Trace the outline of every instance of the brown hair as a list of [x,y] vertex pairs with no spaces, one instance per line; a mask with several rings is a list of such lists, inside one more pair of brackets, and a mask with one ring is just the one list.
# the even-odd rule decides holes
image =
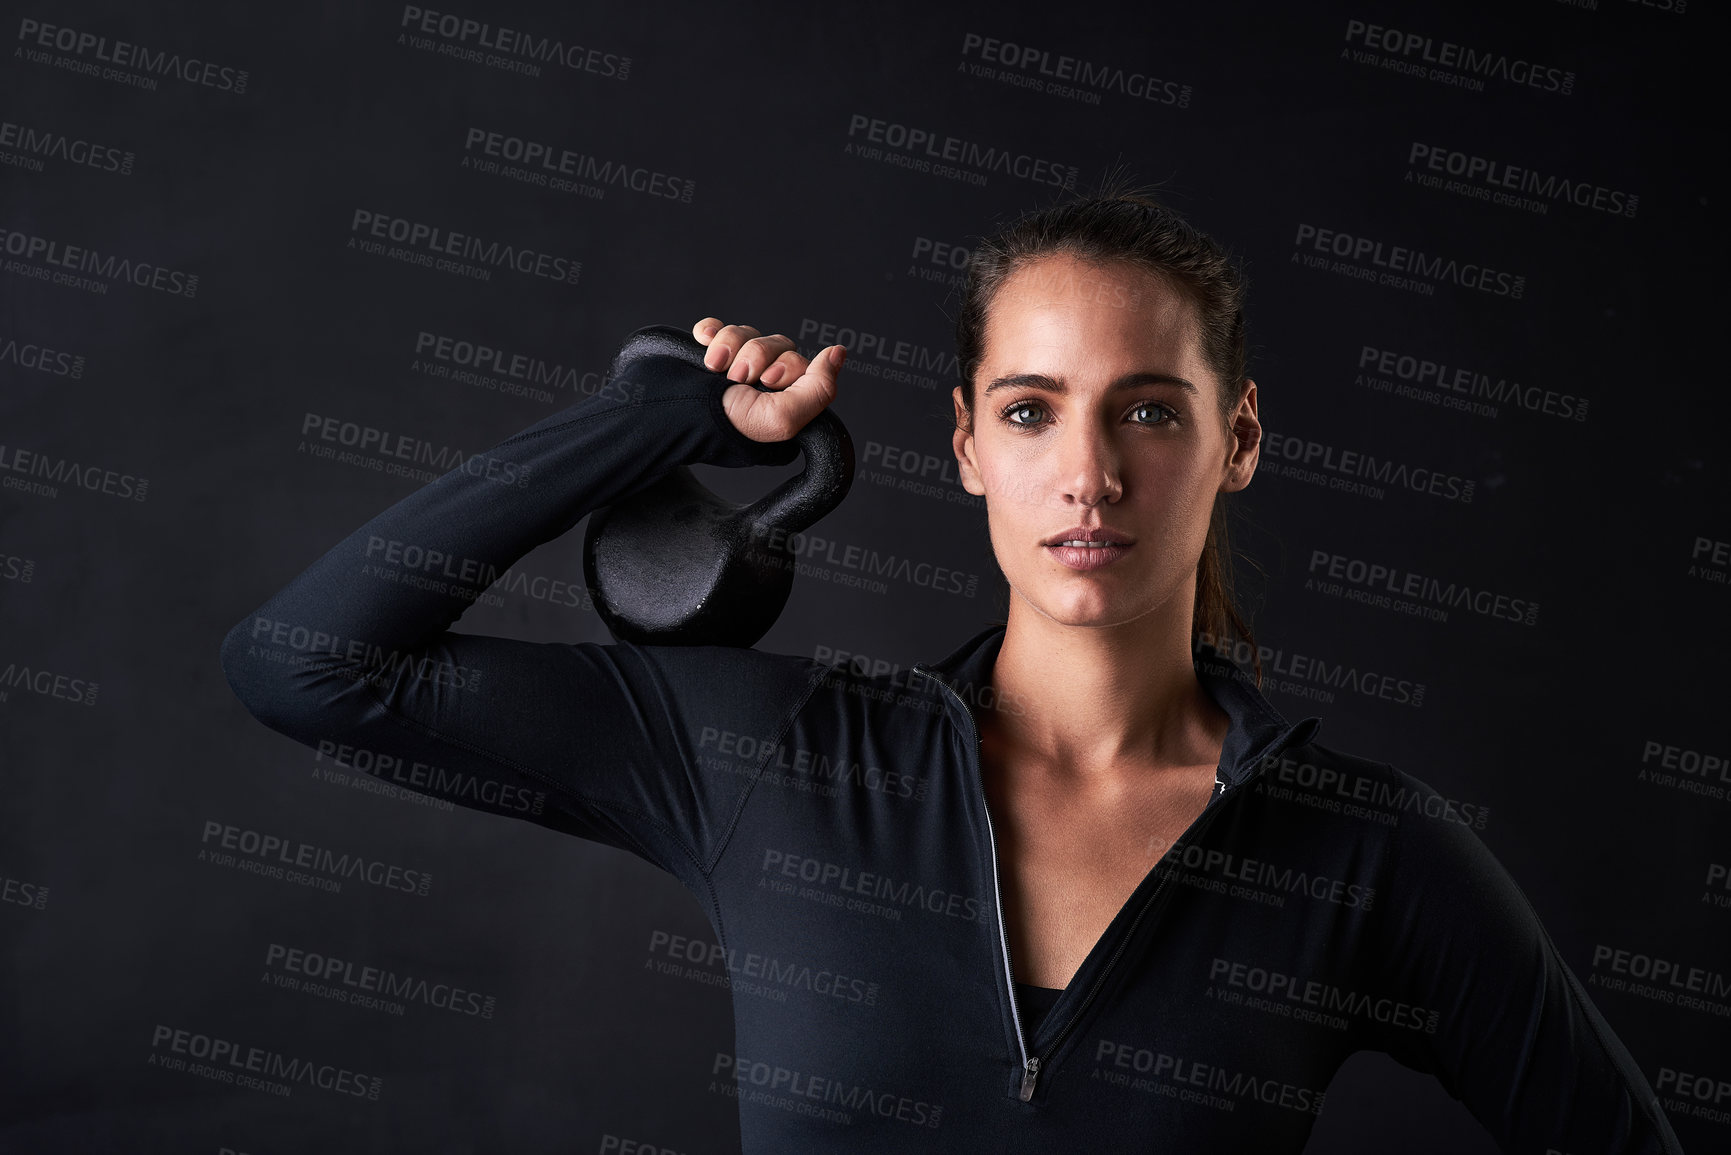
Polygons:
[[[1028,213],[978,244],[970,259],[955,327],[963,403],[972,421],[974,377],[983,358],[986,323],[995,295],[1011,276],[1040,258],[1064,254],[1101,266],[1126,265],[1152,272],[1191,304],[1202,357],[1219,381],[1217,402],[1222,422],[1229,420],[1243,394],[1249,358],[1244,315],[1246,280],[1241,270],[1221,246],[1141,188],[1132,188],[1124,178],[1109,175],[1095,194],[1074,197]],[[1233,599],[1232,556],[1227,537],[1225,494],[1216,494],[1205,545],[1199,560],[1192,628],[1192,648],[1206,639],[1227,655],[1238,648],[1233,636],[1248,644],[1257,685],[1262,685],[1262,669],[1254,637]]]

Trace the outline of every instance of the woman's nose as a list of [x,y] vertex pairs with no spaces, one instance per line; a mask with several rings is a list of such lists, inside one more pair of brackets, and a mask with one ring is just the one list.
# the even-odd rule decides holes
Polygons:
[[1122,493],[1119,452],[1109,430],[1096,423],[1074,423],[1060,431],[1059,470],[1063,501],[1091,506],[1103,500],[1116,500]]

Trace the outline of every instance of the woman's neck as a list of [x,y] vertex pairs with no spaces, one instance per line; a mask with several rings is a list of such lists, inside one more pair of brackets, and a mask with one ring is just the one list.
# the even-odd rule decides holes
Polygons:
[[992,744],[1002,753],[1034,759],[1052,772],[1081,779],[1112,778],[1127,770],[1192,768],[1217,762],[1230,720],[1196,679],[1191,648],[1191,597],[1179,597],[1133,621],[1112,627],[1077,627],[1055,622],[1012,593],[1005,635],[992,672],[995,707],[988,722]]

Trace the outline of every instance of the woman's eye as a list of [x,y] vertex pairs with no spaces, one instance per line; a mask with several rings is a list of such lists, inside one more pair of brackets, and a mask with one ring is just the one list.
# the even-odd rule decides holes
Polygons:
[[[1045,410],[1041,403],[1030,400],[1014,402],[1001,411],[1000,417],[1011,425],[1023,428],[1034,428],[1045,422],[1037,417]],[[1154,415],[1148,419],[1138,420],[1134,423],[1155,426],[1170,423],[1176,419],[1176,412],[1166,405],[1156,401],[1145,401],[1135,406],[1129,413],[1134,414],[1145,413]],[[1017,415],[1031,411],[1037,416],[1033,419],[1021,420]]]

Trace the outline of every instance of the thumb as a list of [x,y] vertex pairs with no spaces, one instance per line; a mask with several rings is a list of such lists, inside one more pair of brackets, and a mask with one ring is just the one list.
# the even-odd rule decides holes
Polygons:
[[803,428],[834,400],[838,391],[837,374],[845,359],[845,347],[833,344],[823,350],[811,360],[805,373],[781,390],[763,396],[762,400],[775,409],[788,428],[786,436],[791,437]]

